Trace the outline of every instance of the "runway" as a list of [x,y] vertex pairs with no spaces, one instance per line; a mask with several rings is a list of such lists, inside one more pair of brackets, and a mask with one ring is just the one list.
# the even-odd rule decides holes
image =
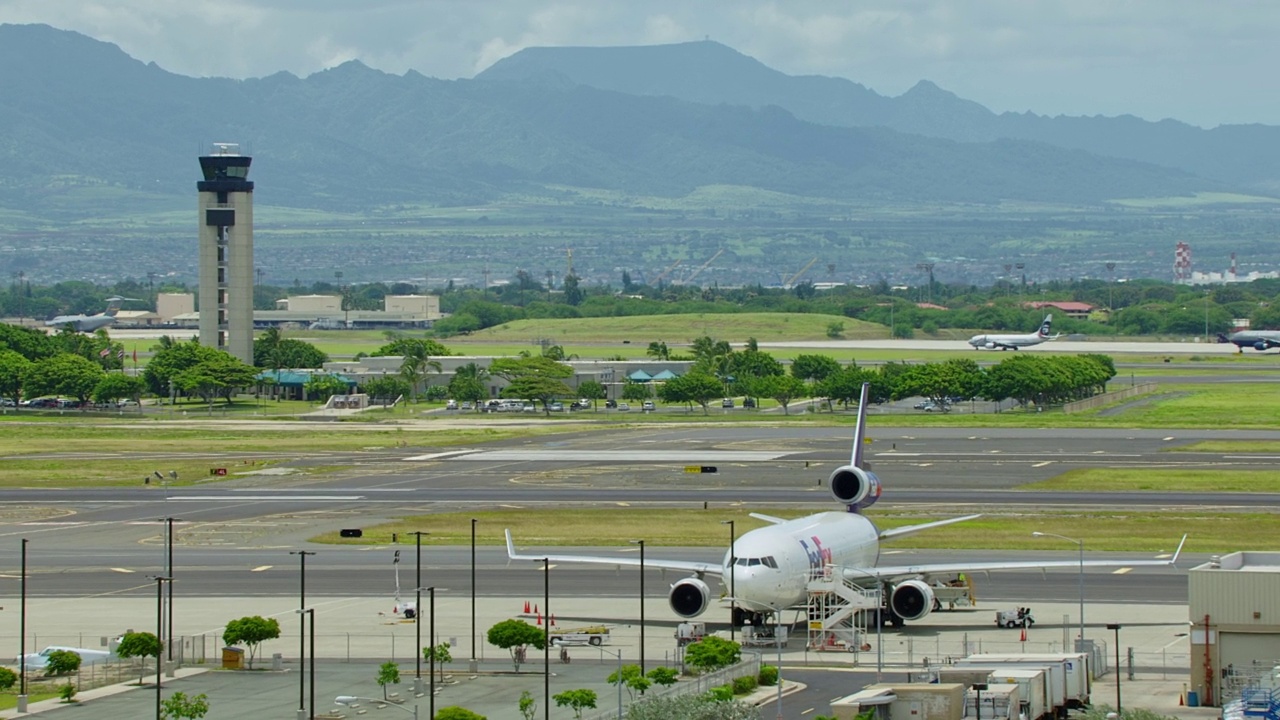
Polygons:
[[[1230,343],[1176,342],[1123,342],[1107,340],[1074,341],[1062,339],[1024,348],[1016,352],[1074,352],[1085,353],[1170,355],[1174,354],[1224,355],[1237,353],[1238,348]],[[976,350],[964,340],[905,340],[877,339],[865,340],[766,341],[759,342],[760,350],[779,349],[831,349],[850,350],[869,349],[906,351],[917,350],[940,351],[969,351],[978,358],[988,355],[1001,356],[1008,355],[1009,351]]]
[[[29,539],[32,594],[51,597],[153,593],[146,577],[163,571],[157,517],[181,517],[181,530],[199,525],[211,540],[178,544],[175,592],[203,596],[289,595],[298,587],[296,560],[288,551],[303,548],[319,553],[308,566],[308,587],[318,594],[349,594],[354,587],[389,596],[394,590],[390,548],[315,546],[306,541],[319,533],[407,515],[509,506],[570,508],[577,506],[699,507],[703,505],[830,508],[825,477],[849,457],[849,427],[686,427],[654,426],[567,433],[460,448],[414,447],[316,454],[296,461],[339,468],[322,476],[247,476],[199,486],[0,490],[0,501],[9,510],[0,525],[0,571],[11,579],[17,571],[17,538]],[[1130,492],[1122,493],[1032,492],[1015,488],[1077,467],[1271,469],[1278,456],[1170,451],[1198,440],[1280,440],[1280,431],[1188,431],[894,428],[874,431],[869,460],[885,485],[881,507],[931,507],[958,513],[1016,509],[1136,508],[1280,511],[1280,494]],[[1114,602],[1184,602],[1186,582],[1181,570],[1141,568],[1126,576],[1088,570],[1089,599]],[[1071,600],[1078,593],[1074,572],[999,572],[981,580],[983,598]],[[540,570],[508,565],[503,549],[489,546],[477,552],[478,593],[497,596],[536,593],[543,583]],[[586,565],[553,568],[555,578],[581,594],[621,598],[637,591],[636,573]],[[425,549],[426,572],[443,587],[470,587],[470,557],[467,548]],[[1074,553],[1032,553],[909,551],[915,559],[1075,558]],[[706,548],[653,548],[674,559],[718,560],[722,551]],[[653,572],[648,588],[657,597],[676,576]],[[412,547],[402,545],[402,575],[412,563]],[[689,465],[716,467],[714,473],[686,473]]]

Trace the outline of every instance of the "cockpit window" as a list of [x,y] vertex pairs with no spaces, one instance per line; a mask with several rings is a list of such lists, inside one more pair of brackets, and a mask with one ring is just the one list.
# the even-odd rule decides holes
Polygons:
[[768,556],[762,559],[762,563],[768,567],[774,569],[778,569],[776,562],[772,556]]
[[749,562],[750,567],[751,566],[757,566],[761,564],[761,563],[760,559],[756,558],[752,558]]
[[736,564],[740,566],[747,566],[749,562],[747,558],[737,558]]

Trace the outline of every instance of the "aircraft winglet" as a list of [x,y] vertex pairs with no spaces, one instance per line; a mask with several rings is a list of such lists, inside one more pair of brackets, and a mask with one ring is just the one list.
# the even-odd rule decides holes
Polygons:
[[1178,546],[1169,562],[1170,565],[1175,565],[1182,551],[1188,536],[1187,534],[1184,534],[1181,539]]
[[863,449],[865,434],[866,420],[870,382],[864,382],[861,389],[858,413],[850,464],[855,467],[863,468]]

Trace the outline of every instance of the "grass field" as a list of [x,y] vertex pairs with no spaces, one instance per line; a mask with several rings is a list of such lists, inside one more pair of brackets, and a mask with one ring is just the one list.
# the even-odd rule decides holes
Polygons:
[[1280,453],[1280,441],[1258,440],[1245,440],[1243,441],[1203,441],[1169,449],[1174,452],[1240,453],[1252,454],[1257,453]]
[[556,431],[557,426],[539,427],[447,428],[408,428],[393,426],[356,429],[338,424],[320,424],[300,430],[225,427],[214,429],[204,426],[190,428],[152,427],[135,424],[46,423],[5,423],[0,438],[0,454],[7,464],[24,455],[59,453],[182,453],[197,449],[203,453],[222,453],[229,457],[238,452],[271,453],[285,458],[293,453],[374,449],[402,446],[431,447],[466,445]]
[[[503,529],[510,529],[519,548],[582,546],[621,546],[619,538],[642,538],[652,547],[666,546],[726,548],[729,536],[722,520],[734,520],[738,535],[764,525],[741,507],[726,507],[709,510],[668,508],[585,508],[545,510],[519,509],[406,517],[392,523],[365,528],[363,539],[342,539],[335,532],[319,536],[313,541],[337,544],[388,544],[394,531],[403,539],[414,530],[428,530],[423,544],[465,545],[470,542],[470,518],[477,518],[477,543],[488,545],[504,545]],[[1039,550],[1063,549],[1048,541],[1030,536],[1034,530],[1087,538],[1089,551],[1173,552],[1182,534],[1189,533],[1186,552],[1226,552],[1246,548],[1258,550],[1280,549],[1280,517],[1264,514],[1189,514],[1170,512],[1096,513],[1054,512],[987,515],[977,520],[941,528],[891,542],[892,548]],[[943,516],[872,511],[869,515],[881,530],[935,520]],[[791,519],[813,511],[793,508],[751,508],[752,511]]]
[[1066,491],[1107,492],[1130,491],[1204,492],[1246,492],[1271,493],[1280,492],[1280,471],[1247,471],[1229,472],[1220,470],[1134,469],[1092,468],[1071,470],[1049,480],[1019,486],[1022,490],[1045,491],[1055,490]]

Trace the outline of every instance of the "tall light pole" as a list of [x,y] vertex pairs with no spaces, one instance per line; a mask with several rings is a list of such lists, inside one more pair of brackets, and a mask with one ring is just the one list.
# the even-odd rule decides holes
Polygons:
[[416,538],[416,563],[414,621],[415,625],[415,693],[421,691],[421,677],[420,673],[423,648],[421,641],[421,593],[422,589],[421,564],[421,546],[422,536],[430,533],[419,531],[411,532]]
[[722,525],[726,524],[729,526],[731,539],[729,553],[730,590],[731,602],[731,643],[735,638],[737,622],[736,595],[736,557],[734,553],[734,546],[736,542],[736,528],[734,520],[721,521]]
[[26,631],[27,565],[27,548],[29,540],[23,537],[21,541],[20,620],[20,652],[19,695],[17,701],[18,711],[25,713],[27,708],[25,649]]
[[775,619],[775,644],[777,652],[777,693],[776,700],[777,720],[783,720],[782,699],[782,687],[783,683],[781,674],[782,660],[781,627],[781,618],[782,608],[773,606],[769,606],[774,613]]
[[[173,586],[170,581],[167,594],[167,616],[165,626],[168,632],[160,636],[166,639],[166,656],[169,661],[173,661],[173,640],[174,636],[173,625]],[[165,575],[172,580],[174,574],[174,539],[173,530],[174,522],[178,519],[171,517],[161,519],[166,525],[166,570]]]
[[640,554],[640,639],[639,656],[640,674],[644,675],[646,671],[645,656],[645,540],[640,539],[638,540],[630,540],[631,544],[635,544],[639,546]]
[[550,720],[550,705],[549,638],[549,627],[551,616],[549,604],[549,558],[544,557],[543,561],[544,577],[544,593],[543,610],[546,616],[546,636],[544,640],[544,720]]
[[622,690],[623,683],[622,676],[622,650],[613,651],[597,646],[597,649],[610,654],[618,659],[618,663],[617,676],[618,680],[617,685],[617,713],[618,720],[623,720],[623,713]]
[[[1084,548],[1083,539],[1076,539],[1053,533],[1035,531],[1031,534],[1035,537],[1050,537],[1059,539],[1077,544],[1079,549],[1079,572],[1078,576],[1079,594],[1079,642],[1083,645],[1084,637],[1084,628],[1085,624],[1084,615]],[[1079,645],[1076,651],[1080,651]]]
[[[161,575],[153,578],[157,584],[156,607],[157,641],[162,642],[163,634],[164,608],[163,604],[164,598],[164,582],[172,579]],[[161,654],[157,648],[157,671],[155,702],[156,720],[162,720],[162,686],[163,662]]]
[[473,674],[477,670],[476,635],[476,529],[477,518],[471,518],[471,635],[471,645],[470,670]]
[[1106,629],[1115,631],[1115,664],[1116,686],[1116,714],[1122,717],[1121,692],[1121,680],[1119,630],[1122,628],[1121,624],[1106,624]]
[[[435,690],[435,634],[434,630],[435,616],[435,586],[428,588],[429,596],[429,641],[432,651],[430,656],[429,675],[429,718],[435,719],[435,714],[434,700]],[[419,586],[419,598],[421,588]],[[421,655],[421,649],[419,649],[419,655]]]
[[301,608],[295,611],[302,617],[303,624],[308,628],[307,635],[309,639],[309,660],[310,666],[309,673],[310,677],[309,690],[309,710],[305,717],[313,719],[316,705],[315,696],[315,660],[316,656],[315,645],[315,608]]
[[[299,698],[298,717],[305,717],[306,707],[305,703],[306,695],[305,673],[302,666],[306,656],[306,638],[305,633],[306,625],[305,617],[300,619],[299,685]],[[306,557],[317,554],[314,551],[290,551],[290,555],[298,555],[300,562],[300,597],[299,608],[306,608],[305,595],[306,584],[305,579]]]

